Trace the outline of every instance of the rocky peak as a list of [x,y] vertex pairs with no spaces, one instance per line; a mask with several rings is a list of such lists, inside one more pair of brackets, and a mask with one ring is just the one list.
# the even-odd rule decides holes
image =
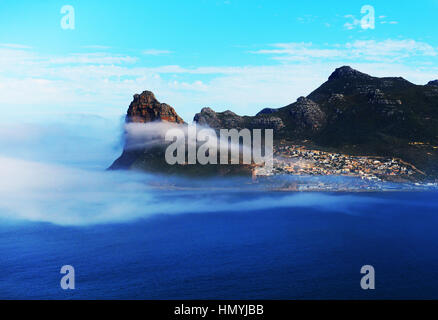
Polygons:
[[438,86],[438,80],[432,80],[434,81],[429,81],[427,85],[434,86]]
[[209,126],[213,128],[218,128],[220,125],[220,121],[216,112],[212,109],[208,107],[201,108],[201,112],[195,114],[193,121],[201,125],[205,125]]
[[202,112],[195,114],[193,121],[201,125],[206,125],[210,127],[215,129],[232,128],[241,128],[243,120],[243,118],[232,112],[228,110],[223,112],[216,112],[210,108],[206,107],[201,109]]
[[212,109],[208,107],[205,107],[201,109],[201,113],[211,114],[215,114],[216,112]]
[[128,122],[138,122],[143,123],[155,121],[164,121],[178,123],[184,123],[183,119],[179,117],[175,110],[169,105],[164,103],[160,103],[155,97],[151,91],[144,91],[140,94],[135,94],[131,103],[128,109],[126,120]]
[[295,125],[297,129],[302,130],[306,130],[317,131],[322,128],[326,121],[326,116],[317,103],[305,97],[299,97],[295,103],[290,106],[290,114]]
[[330,75],[329,80],[348,79],[370,78],[370,76],[354,69],[349,66],[343,66],[338,68]]
[[265,108],[263,109],[259,112],[255,115],[257,116],[262,115],[268,115],[276,112],[279,110],[272,108]]
[[225,116],[234,117],[238,116],[237,114],[229,110],[227,110],[221,113],[223,114],[221,115]]
[[279,130],[285,126],[281,118],[270,115],[271,114],[258,115],[254,117],[242,117],[229,110],[222,112],[216,112],[209,108],[203,108],[200,113],[197,113],[194,118],[194,122],[199,124],[208,126],[214,129],[240,129],[244,128],[253,129],[270,129]]

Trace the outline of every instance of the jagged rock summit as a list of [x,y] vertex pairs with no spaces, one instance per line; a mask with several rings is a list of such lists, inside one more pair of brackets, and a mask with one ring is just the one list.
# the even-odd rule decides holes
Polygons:
[[243,118],[232,112],[228,110],[220,113],[215,112],[214,110],[208,107],[204,107],[206,108],[202,108],[200,113],[195,114],[194,118],[194,122],[195,122],[201,125],[206,125],[212,128],[217,129],[231,127],[237,128],[241,128],[243,124]]
[[372,77],[367,74],[361,72],[354,69],[349,66],[343,66],[338,68],[329,76],[329,80],[348,79],[366,79]]
[[[268,117],[263,114],[258,114],[254,117],[246,116],[240,116],[229,110],[222,112],[216,112],[210,108],[206,107],[201,110],[201,112],[195,115],[193,121],[198,124],[208,126],[214,129],[240,129],[244,128],[253,129],[274,129],[276,132],[284,127],[282,119],[270,113]],[[273,114],[276,110],[274,108],[272,112]]]
[[179,117],[174,108],[167,104],[159,102],[151,91],[144,91],[140,94],[135,94],[131,103],[128,109],[126,118],[126,122],[138,122],[143,123],[155,121],[164,121],[178,123],[184,123],[183,119]]
[[[212,164],[202,165],[198,163],[190,165],[186,162],[182,164],[169,164],[166,160],[166,150],[170,143],[164,139],[164,135],[158,130],[157,134],[150,132],[149,136],[141,136],[142,141],[138,141],[137,137],[131,137],[128,128],[125,133],[125,143],[123,151],[120,157],[107,169],[112,170],[124,169],[145,171],[163,174],[173,174],[189,176],[225,176],[227,175],[251,177],[252,170],[252,166],[248,164],[231,165],[218,163]],[[146,125],[151,122],[167,122],[179,124],[181,129],[187,125],[183,120],[170,105],[159,102],[151,91],[145,91],[140,94],[135,94],[133,100],[129,106],[126,117],[126,123],[143,123]],[[211,117],[205,123],[210,122],[217,115],[214,111],[205,107],[202,111],[203,116]],[[240,117],[229,111],[223,113],[228,124],[233,125],[237,124],[229,121],[234,116],[240,121]],[[186,141],[185,152],[185,159],[187,159],[188,146]],[[133,139],[135,143],[128,143]]]

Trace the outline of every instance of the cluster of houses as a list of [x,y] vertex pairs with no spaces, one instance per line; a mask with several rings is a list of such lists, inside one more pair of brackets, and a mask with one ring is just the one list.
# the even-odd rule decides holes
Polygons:
[[257,175],[271,175],[282,174],[305,175],[338,175],[359,177],[362,179],[372,181],[382,181],[391,176],[408,177],[416,173],[416,169],[412,166],[399,159],[388,159],[364,156],[354,156],[308,149],[304,146],[292,145],[281,145],[275,147],[274,154],[273,171],[267,172],[262,168],[258,168]]

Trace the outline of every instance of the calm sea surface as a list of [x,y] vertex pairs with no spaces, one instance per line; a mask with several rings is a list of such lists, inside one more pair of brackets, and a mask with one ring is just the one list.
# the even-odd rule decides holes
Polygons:
[[[308,194],[302,202],[289,207],[282,193],[264,195],[274,205],[270,207],[208,212],[181,212],[177,214],[159,214],[124,222],[74,226],[66,226],[43,222],[12,221],[5,219],[0,221],[0,298],[5,299],[205,299],[311,299],[332,298],[336,299],[389,298],[438,298],[438,193],[327,194],[320,200],[329,204],[305,205],[305,199],[318,198],[319,194]],[[74,266],[76,273],[76,290],[66,292],[60,288],[60,267],[67,264]],[[376,289],[364,291],[360,287],[360,267],[367,264],[374,266],[376,274]],[[235,202],[245,200],[256,203],[261,194],[236,194]],[[338,197],[346,197],[351,205],[348,211],[336,205]],[[202,196],[215,206],[215,193]],[[226,201],[233,203],[232,197]],[[278,200],[280,207],[274,206]]]

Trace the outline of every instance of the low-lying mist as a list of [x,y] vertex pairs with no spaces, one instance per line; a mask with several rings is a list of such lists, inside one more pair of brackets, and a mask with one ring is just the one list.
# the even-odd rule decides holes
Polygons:
[[150,173],[119,171],[107,171],[106,169],[122,150],[122,129],[120,119],[104,119],[99,117],[83,115],[66,117],[52,121],[23,124],[2,124],[0,142],[0,221],[31,221],[80,226],[94,224],[126,222],[159,214],[206,213],[211,212],[268,209],[283,207],[308,207],[354,213],[354,207],[367,204],[371,201],[382,201],[370,195],[358,197],[350,194],[310,193],[280,193],[268,192],[256,184],[252,184],[250,180],[242,178],[218,178],[202,179],[167,177]]

